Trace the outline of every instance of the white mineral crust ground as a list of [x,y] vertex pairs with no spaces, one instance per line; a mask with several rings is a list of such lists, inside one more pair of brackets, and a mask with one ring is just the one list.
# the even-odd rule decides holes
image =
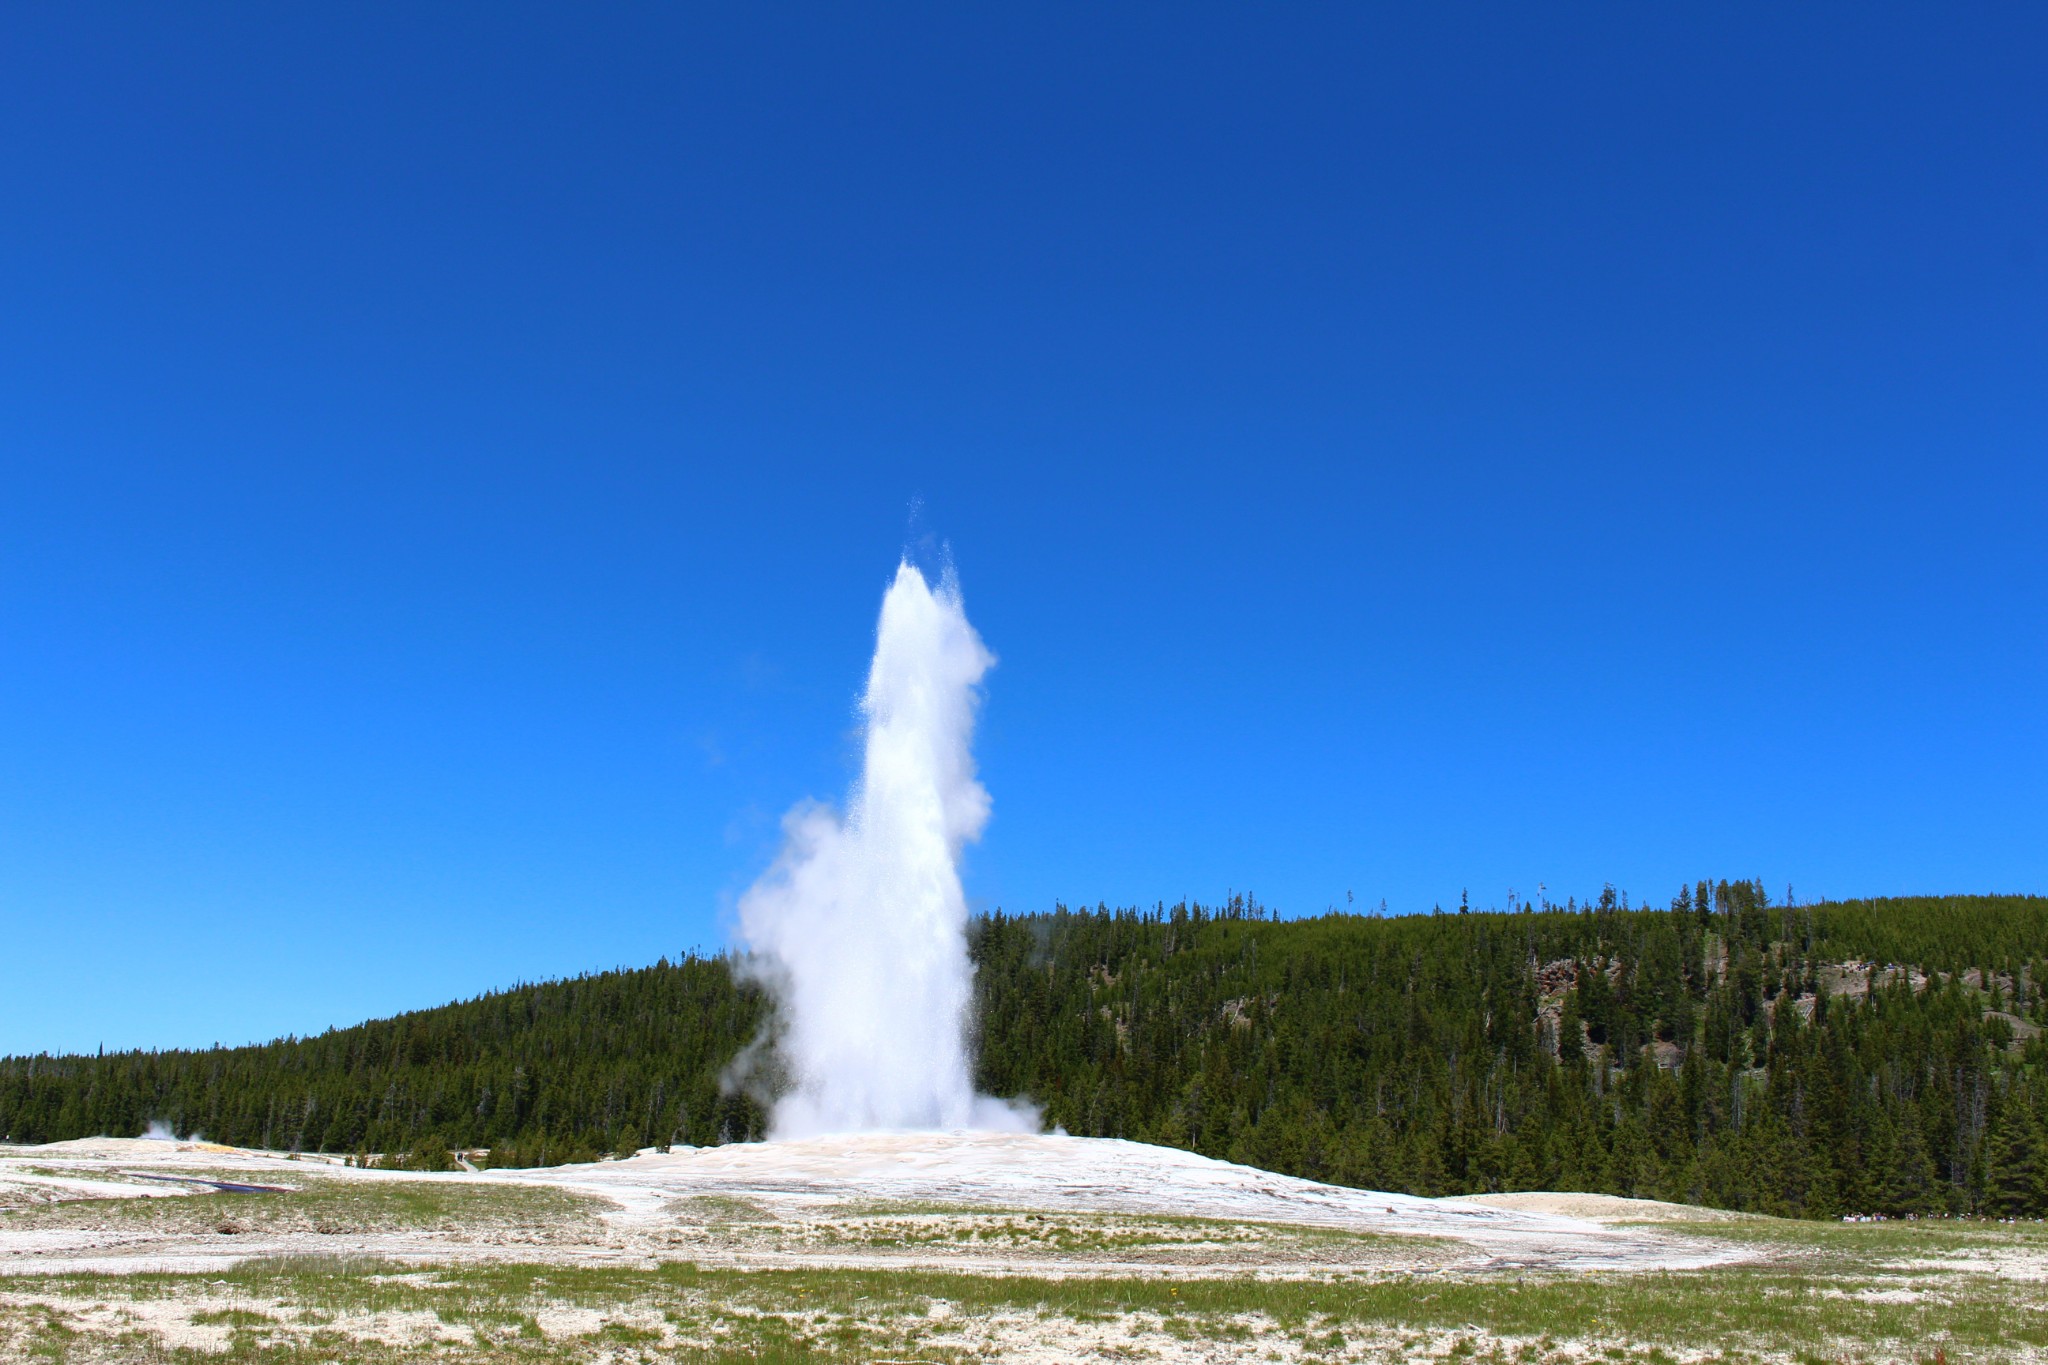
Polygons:
[[[1165,1147],[1120,1140],[1053,1135],[906,1132],[874,1133],[693,1149],[608,1163],[521,1173],[518,1177],[607,1194],[629,1204],[704,1196],[742,1198],[794,1216],[819,1217],[833,1208],[869,1204],[942,1205],[1068,1213],[1121,1213],[1319,1227],[1377,1234],[1454,1239],[1487,1254],[1496,1269],[1515,1264],[1578,1269],[1678,1269],[1708,1266],[1733,1259],[1728,1251],[1577,1218],[1462,1199],[1430,1199],[1317,1183]],[[1666,1206],[1614,1199],[1647,1219]]]
[[[491,1230],[365,1231],[359,1236],[257,1230],[238,1236],[149,1231],[122,1220],[93,1221],[82,1203],[79,1227],[0,1228],[0,1274],[137,1270],[201,1270],[260,1256],[342,1252],[418,1261],[489,1259],[629,1262],[684,1259],[745,1266],[946,1264],[960,1270],[1111,1273],[1143,1269],[1084,1254],[1065,1266],[1041,1256],[1012,1264],[994,1249],[956,1247],[919,1255],[842,1246],[804,1233],[897,1211],[944,1217],[944,1211],[1190,1218],[1235,1225],[1339,1230],[1391,1238],[1389,1271],[1411,1258],[1415,1269],[1673,1270],[1705,1267],[1747,1258],[1736,1246],[1626,1224],[1714,1219],[1712,1212],[1603,1196],[1522,1194],[1479,1199],[1429,1199],[1322,1184],[1144,1143],[1057,1135],[898,1132],[727,1145],[566,1167],[432,1174],[353,1169],[331,1158],[141,1139],[89,1139],[37,1147],[0,1147],[0,1208],[83,1199],[166,1197],[181,1187],[136,1180],[143,1171],[292,1186],[309,1178],[371,1182],[433,1181],[501,1187],[548,1186],[597,1197],[603,1210],[598,1230],[532,1237]],[[755,1232],[724,1241],[698,1212],[708,1200],[740,1207]],[[191,1193],[230,1220],[267,1196],[206,1193]],[[1413,1257],[1399,1254],[1400,1239],[1412,1239]],[[1302,1261],[1290,1273],[1314,1273],[1316,1266]]]

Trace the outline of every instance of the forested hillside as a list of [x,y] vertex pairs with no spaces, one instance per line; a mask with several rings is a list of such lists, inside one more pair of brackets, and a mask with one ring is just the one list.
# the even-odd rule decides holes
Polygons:
[[[1596,904],[1393,918],[1274,919],[1253,903],[991,917],[976,924],[981,1087],[1034,1099],[1068,1132],[1158,1141],[1313,1178],[1428,1194],[1523,1188],[1602,1190],[1782,1213],[2048,1213],[2048,1001],[2048,897],[1951,897],[1773,907],[1755,883],[1686,887],[1667,909],[1629,909],[1609,891]],[[513,990],[312,1037],[237,1049],[0,1060],[0,1133],[17,1142],[139,1132],[153,1119],[233,1144],[374,1153],[488,1147],[501,1163],[555,1162],[661,1143],[742,1141],[763,1131],[761,1107],[720,1087],[721,1072],[763,1023],[764,1003],[717,959],[697,959]]]

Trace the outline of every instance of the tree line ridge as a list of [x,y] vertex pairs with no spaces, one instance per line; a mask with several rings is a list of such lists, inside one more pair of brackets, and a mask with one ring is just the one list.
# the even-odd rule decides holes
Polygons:
[[[1775,905],[1755,881],[1688,885],[1664,908],[1629,908],[1610,888],[1592,903],[1381,918],[1340,913],[1280,920],[1255,901],[987,916],[975,921],[977,1084],[988,1094],[1027,1096],[1068,1132],[1162,1143],[1308,1178],[1430,1195],[1536,1188],[1597,1191],[1799,1216],[2048,1215],[2048,896],[1949,896]],[[520,987],[318,1035],[242,1047],[0,1059],[0,1136],[15,1143],[140,1133],[152,1120],[234,1145],[439,1158],[449,1150],[488,1150],[491,1164],[560,1163],[657,1145],[751,1140],[766,1130],[759,1100],[721,1083],[731,1060],[764,1026],[767,1003],[717,956]]]

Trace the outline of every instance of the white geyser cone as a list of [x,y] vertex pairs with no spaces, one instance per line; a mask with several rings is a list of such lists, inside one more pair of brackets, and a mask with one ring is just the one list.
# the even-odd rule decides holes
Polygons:
[[777,1007],[777,1045],[788,1087],[774,1104],[770,1136],[784,1138],[879,1129],[984,1129],[1036,1131],[1037,1116],[1026,1107],[973,1093],[968,1032],[972,976],[966,941],[967,910],[957,865],[962,846],[978,838],[989,816],[989,796],[977,779],[970,748],[980,680],[995,661],[968,621],[950,572],[934,592],[918,569],[905,562],[883,599],[875,653],[862,706],[866,722],[864,770],[842,816],[812,802],[785,817],[785,845],[774,866],[740,899],[738,919],[749,971],[770,988]]

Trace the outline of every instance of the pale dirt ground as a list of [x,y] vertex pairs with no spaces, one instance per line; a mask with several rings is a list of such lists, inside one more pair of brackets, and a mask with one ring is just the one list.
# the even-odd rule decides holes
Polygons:
[[1477,1204],[1493,1208],[1579,1219],[1602,1224],[1731,1223],[1743,1221],[1744,1215],[1716,1209],[1652,1200],[1573,1192],[1521,1192],[1463,1197],[1449,1202]]
[[[373,1279],[431,1289],[440,1277],[496,1266],[651,1269],[684,1261],[713,1271],[886,1271],[1185,1285],[1190,1294],[1221,1281],[1296,1286],[1400,1284],[1418,1305],[1465,1284],[1508,1296],[1547,1282],[1605,1283],[1824,1255],[1747,1236],[1754,1219],[1686,1206],[1563,1192],[1435,1200],[1326,1186],[1144,1144],[1053,1136],[885,1134],[693,1150],[574,1167],[434,1175],[352,1169],[335,1160],[183,1142],[96,1139],[31,1148],[0,1146],[0,1363],[48,1351],[37,1324],[62,1323],[70,1361],[172,1360],[176,1351],[243,1356],[255,1344],[349,1342],[331,1360],[378,1359],[429,1349],[460,1360],[656,1361],[745,1341],[748,1322],[825,1339],[856,1327],[902,1349],[844,1359],[964,1360],[1349,1361],[1400,1359],[1577,1365],[1623,1357],[1692,1363],[1729,1358],[1728,1340],[1662,1341],[1652,1355],[1599,1320],[1523,1338],[1465,1326],[1285,1322],[1257,1311],[1193,1320],[1137,1305],[1110,1315],[931,1301],[906,1329],[900,1303],[872,1321],[826,1311],[704,1298],[685,1321],[644,1301],[548,1301],[518,1327],[429,1311],[415,1302],[316,1308],[318,1289],[271,1293],[219,1278],[239,1264],[309,1256]],[[1931,1257],[1917,1250],[1823,1295],[1860,1304],[1933,1307],[1963,1282],[2016,1285],[2022,1312],[2048,1314],[2048,1245],[2019,1238],[2010,1249],[1979,1244]],[[226,1194],[148,1176],[286,1186],[292,1195]],[[1933,1358],[1923,1342],[1896,1340],[1851,1355],[1906,1363]],[[1989,1353],[1948,1350],[1948,1360],[2048,1360],[2033,1346]],[[1750,1358],[1791,1363],[1804,1352],[1755,1348]],[[86,1292],[57,1276],[116,1275]],[[136,1272],[180,1275],[153,1289]]]
[[[746,1268],[918,1266],[985,1273],[1318,1275],[1340,1270],[1683,1269],[1733,1262],[1745,1252],[1612,1223],[1651,1220],[1662,1207],[1629,1200],[1633,1216],[1569,1195],[1554,1207],[1486,1200],[1432,1200],[1318,1184],[1175,1150],[1116,1140],[978,1133],[902,1133],[745,1144],[538,1170],[429,1174],[359,1170],[321,1159],[180,1142],[99,1138],[0,1151],[0,1210],[65,1201],[63,1216],[0,1219],[0,1274],[150,1270],[196,1272],[261,1256],[354,1253],[399,1260],[503,1260],[646,1264],[669,1258]],[[272,1215],[263,1195],[222,1194],[145,1178],[164,1175],[321,1189],[461,1191],[476,1206],[413,1227],[347,1221],[346,1206],[322,1222]],[[125,1201],[183,1192],[207,1205],[205,1215],[142,1218]],[[548,1218],[525,1217],[519,1200],[523,1193],[555,1192]],[[570,1196],[582,1216],[563,1217],[561,1196]]]

